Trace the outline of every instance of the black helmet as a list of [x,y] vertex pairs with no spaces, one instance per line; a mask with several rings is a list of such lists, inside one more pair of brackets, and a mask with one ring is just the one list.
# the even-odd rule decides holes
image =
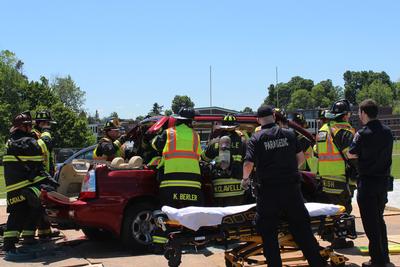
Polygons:
[[303,114],[296,112],[294,113],[293,114],[293,120],[292,118],[293,122],[294,122],[300,126],[304,128],[308,128],[308,125],[306,120]]
[[275,115],[275,120],[276,122],[280,122],[287,123],[287,121],[288,123],[287,114],[284,109],[276,108],[274,108],[273,111]]
[[53,124],[57,123],[52,119],[52,117],[50,111],[46,110],[42,110],[44,111],[40,111],[36,112],[35,121],[36,122],[46,121]]
[[120,122],[118,118],[111,118],[109,119],[108,119],[103,128],[104,131],[113,130],[119,130],[120,128]]
[[232,129],[238,127],[239,125],[235,116],[230,114],[228,114],[223,118],[222,125],[219,127],[222,129]]
[[341,99],[343,100],[339,100],[334,103],[329,111],[325,113],[325,117],[328,119],[334,119],[342,115],[344,115],[351,112],[351,105],[349,101],[345,99]]
[[27,111],[20,113],[13,118],[12,125],[13,125],[11,129],[10,128],[10,132],[14,132],[18,127],[25,125],[32,125],[32,119],[30,111]]
[[183,107],[179,110],[178,114],[173,116],[175,119],[182,120],[193,120],[195,116],[195,110],[192,108],[187,108]]

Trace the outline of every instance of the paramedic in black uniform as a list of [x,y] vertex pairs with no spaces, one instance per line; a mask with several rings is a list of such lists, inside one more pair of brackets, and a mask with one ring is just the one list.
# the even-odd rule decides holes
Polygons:
[[326,262],[320,255],[319,250],[319,246],[311,230],[310,217],[308,212],[303,202],[303,198],[300,189],[300,178],[298,170],[298,166],[304,162],[304,154],[293,130],[281,128],[275,124],[275,118],[272,107],[267,105],[262,105],[257,112],[257,119],[261,126],[261,130],[255,133],[251,138],[248,144],[248,148],[245,159],[242,186],[246,189],[249,185],[249,176],[255,165],[256,167],[256,176],[258,177],[259,189],[257,200],[257,214],[256,219],[257,231],[261,234],[264,248],[263,252],[269,267],[281,267],[282,263],[278,241],[278,224],[282,218],[288,221],[290,231],[311,267],[326,266]]
[[383,215],[387,198],[387,191],[392,161],[393,135],[389,127],[385,126],[377,119],[378,111],[378,107],[375,101],[371,99],[367,99],[360,103],[359,108],[359,117],[364,127],[357,131],[349,150],[348,155],[351,158],[358,158],[358,167],[359,177],[357,183],[358,192],[357,195],[357,200],[365,233],[369,240],[369,253],[371,260],[362,264],[362,267],[378,267],[393,266],[389,261],[387,230]]

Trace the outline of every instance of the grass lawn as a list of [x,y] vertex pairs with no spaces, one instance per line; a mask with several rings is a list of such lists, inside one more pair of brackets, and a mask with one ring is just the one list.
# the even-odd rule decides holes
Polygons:
[[400,154],[399,154],[392,156],[392,177],[393,175],[396,179],[400,179]]

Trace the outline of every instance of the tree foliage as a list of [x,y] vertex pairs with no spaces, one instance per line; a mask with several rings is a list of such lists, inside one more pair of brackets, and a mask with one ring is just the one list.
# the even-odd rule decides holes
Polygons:
[[154,103],[152,108],[148,114],[150,116],[154,116],[161,115],[161,114],[163,110],[163,106],[158,104],[156,101],[155,103]]
[[189,96],[183,95],[175,95],[174,99],[172,101],[171,108],[173,112],[173,113],[177,114],[182,107],[189,108],[194,108],[195,104],[194,103],[190,98]]
[[248,107],[246,107],[240,112],[245,113],[253,113],[254,112],[252,108]]
[[392,88],[388,85],[384,83],[380,80],[375,80],[369,85],[365,85],[362,89],[357,95],[356,101],[359,103],[364,100],[370,98],[374,99],[377,103],[378,105],[385,106],[392,106],[394,101]]
[[58,96],[62,103],[76,112],[82,111],[85,100],[85,92],[80,89],[73,80],[69,74],[65,77],[56,77],[54,81],[51,86],[52,89],[56,96]]
[[[23,73],[23,62],[17,58],[15,54],[7,50],[0,51],[0,140],[4,141],[9,134],[9,130],[13,116],[23,111],[28,110],[32,111],[33,115],[37,111],[47,109],[51,111],[52,115],[58,122],[54,127],[55,146],[60,147],[70,146],[79,147],[85,146],[94,142],[94,137],[88,128],[86,114],[83,112],[84,94],[76,85],[70,76],[56,79],[56,83],[50,86],[47,77],[41,77],[39,81],[30,81]],[[4,142],[0,142],[0,149],[4,146]]]
[[344,94],[345,98],[349,100],[353,104],[357,104],[357,94],[366,86],[371,85],[374,81],[379,80],[383,84],[387,84],[391,89],[393,93],[394,89],[394,86],[390,79],[390,78],[386,72],[360,71],[346,71],[343,76],[345,83],[345,89]]
[[314,104],[314,102],[311,96],[311,93],[305,89],[299,89],[294,92],[293,92],[290,104],[288,106],[288,110],[303,109],[308,109],[313,108]]

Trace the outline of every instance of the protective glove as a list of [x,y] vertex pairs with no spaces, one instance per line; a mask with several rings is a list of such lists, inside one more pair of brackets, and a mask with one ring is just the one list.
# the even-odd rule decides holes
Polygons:
[[241,187],[245,190],[247,190],[249,188],[250,180],[249,178],[245,179],[242,179],[241,182]]

